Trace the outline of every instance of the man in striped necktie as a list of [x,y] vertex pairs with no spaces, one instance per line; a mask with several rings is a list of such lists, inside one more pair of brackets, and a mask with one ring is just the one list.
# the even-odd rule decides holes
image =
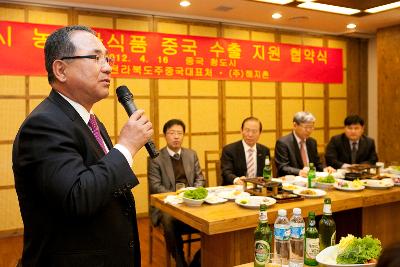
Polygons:
[[262,169],[263,169],[266,156],[270,156],[269,149],[265,146],[257,143],[262,131],[262,124],[260,120],[254,117],[248,117],[242,122],[241,131],[243,139],[234,143],[224,146],[221,157],[221,170],[223,182],[224,185],[233,184],[243,184],[242,179],[246,177],[255,177],[262,176]]

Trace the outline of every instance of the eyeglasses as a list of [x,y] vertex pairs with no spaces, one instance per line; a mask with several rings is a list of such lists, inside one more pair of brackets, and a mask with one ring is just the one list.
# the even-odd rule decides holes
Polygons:
[[300,124],[299,126],[306,130],[314,130],[315,127],[312,125],[304,125]]
[[168,131],[167,134],[169,135],[173,135],[182,136],[185,134],[183,132],[179,131]]
[[115,61],[116,60],[112,57],[107,56],[91,55],[86,55],[82,56],[74,56],[62,57],[61,60],[74,59],[85,59],[83,58],[94,59],[97,63],[98,65],[102,66],[106,63],[108,63],[109,66],[113,66]]

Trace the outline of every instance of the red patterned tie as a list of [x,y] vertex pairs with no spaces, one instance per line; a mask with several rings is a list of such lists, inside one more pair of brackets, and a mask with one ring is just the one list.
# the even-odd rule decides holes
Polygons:
[[308,166],[307,157],[305,146],[305,141],[301,140],[300,143],[301,147],[300,145],[300,150],[303,163],[303,166]]
[[107,153],[107,150],[105,146],[99,130],[99,128],[94,114],[90,114],[90,118],[88,124],[91,129],[92,132],[95,138],[101,147],[105,154]]
[[247,168],[247,177],[250,178],[254,178],[256,176],[255,169],[255,164],[253,156],[254,149],[250,148],[248,150]]

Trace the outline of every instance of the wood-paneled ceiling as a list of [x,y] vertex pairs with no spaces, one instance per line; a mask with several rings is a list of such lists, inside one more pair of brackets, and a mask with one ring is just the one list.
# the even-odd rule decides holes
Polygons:
[[[97,9],[105,11],[111,11],[126,12],[132,14],[142,14],[162,16],[182,18],[190,18],[203,20],[207,21],[243,24],[257,26],[280,28],[292,30],[298,30],[307,32],[354,36],[357,37],[370,37],[374,35],[378,28],[381,28],[400,24],[400,8],[398,8],[374,14],[361,14],[349,16],[300,8],[295,6],[300,2],[296,2],[286,5],[281,5],[271,4],[250,0],[191,0],[192,5],[185,8],[179,6],[179,0],[67,0],[9,0],[9,2],[42,4],[83,8]],[[397,0],[316,0],[317,2],[339,6],[354,8],[362,10],[396,1]],[[279,12],[284,16],[278,20],[271,19],[271,16],[275,12]],[[345,26],[349,23],[353,23],[357,24],[356,30],[347,30]]]

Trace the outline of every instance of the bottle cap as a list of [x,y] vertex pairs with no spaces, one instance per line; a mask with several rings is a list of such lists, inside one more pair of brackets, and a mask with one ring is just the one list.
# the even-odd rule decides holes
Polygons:
[[297,215],[301,215],[301,209],[299,208],[294,208],[293,210],[293,214]]
[[286,216],[287,215],[287,211],[284,209],[279,209],[278,211],[278,215],[281,216]]
[[314,211],[310,211],[308,214],[308,217],[315,217],[315,212]]

